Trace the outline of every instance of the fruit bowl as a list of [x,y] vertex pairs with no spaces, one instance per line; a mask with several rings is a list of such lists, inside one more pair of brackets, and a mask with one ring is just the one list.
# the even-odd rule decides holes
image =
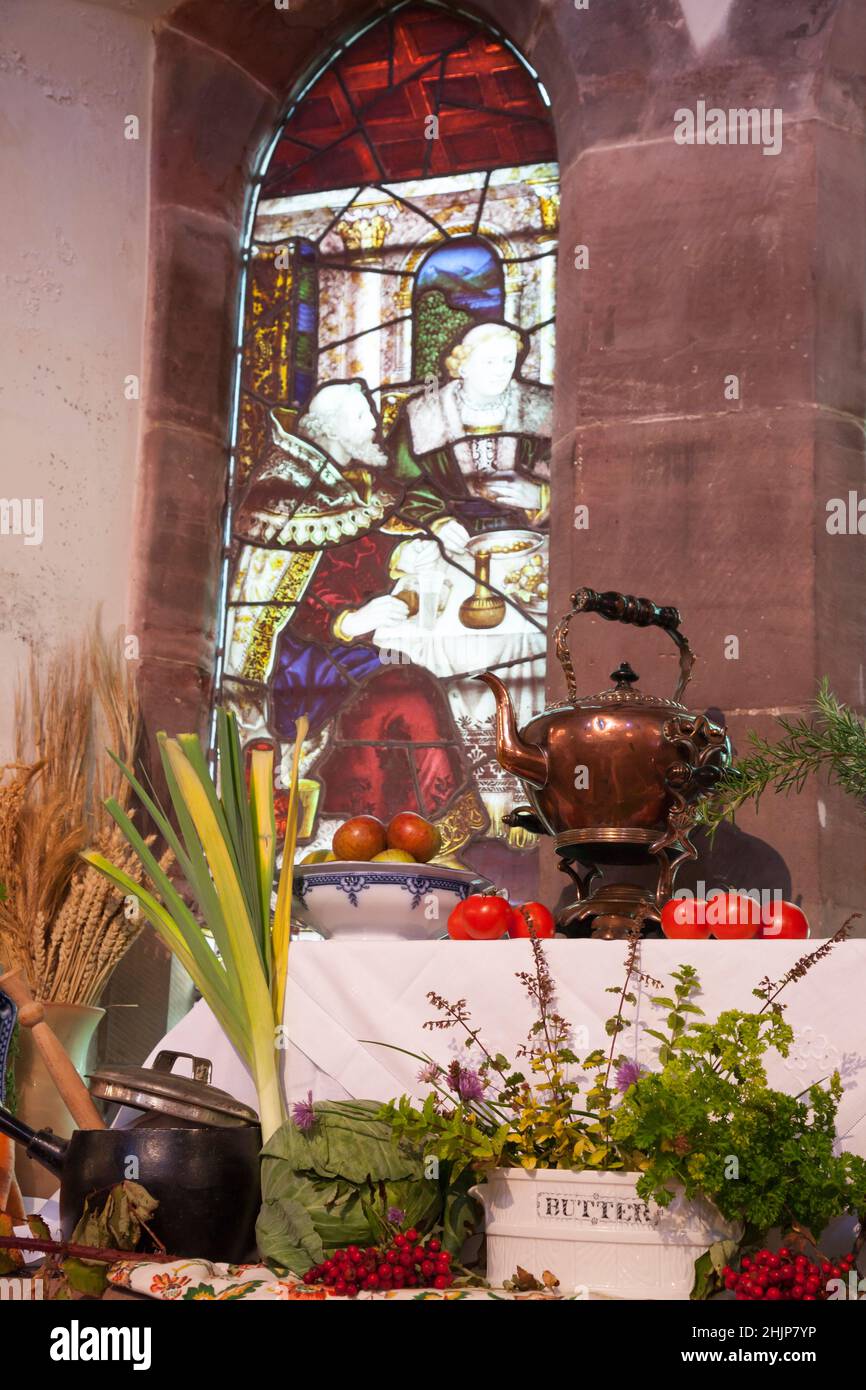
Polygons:
[[463,898],[491,887],[488,881],[473,871],[428,863],[336,861],[295,866],[293,910],[298,920],[327,939],[382,941],[391,940],[435,940],[445,935],[449,913]]

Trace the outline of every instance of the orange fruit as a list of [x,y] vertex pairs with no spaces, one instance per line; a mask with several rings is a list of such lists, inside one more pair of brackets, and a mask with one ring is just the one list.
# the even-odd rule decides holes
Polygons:
[[333,852],[338,860],[368,861],[386,848],[386,835],[384,825],[375,816],[361,815],[347,820],[335,833],[332,844]]
[[394,816],[387,827],[387,843],[389,848],[404,850],[418,862],[427,863],[438,853],[441,846],[441,837],[438,828],[416,813],[405,811]]

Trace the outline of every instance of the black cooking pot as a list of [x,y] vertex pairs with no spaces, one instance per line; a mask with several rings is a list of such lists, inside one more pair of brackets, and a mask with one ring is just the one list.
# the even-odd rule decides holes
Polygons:
[[255,1224],[260,1204],[259,1153],[262,1145],[259,1126],[248,1124],[221,1128],[181,1127],[136,1127],[131,1129],[77,1130],[67,1141],[46,1130],[37,1132],[0,1108],[0,1131],[20,1143],[31,1157],[59,1175],[61,1224],[64,1238],[68,1239],[81,1216],[86,1198],[134,1176],[160,1204],[151,1224],[170,1254],[236,1263],[249,1260],[255,1253]]

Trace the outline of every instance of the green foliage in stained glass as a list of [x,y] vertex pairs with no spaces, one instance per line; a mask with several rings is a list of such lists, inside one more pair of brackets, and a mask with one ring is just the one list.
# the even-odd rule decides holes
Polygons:
[[444,360],[463,333],[473,322],[473,315],[464,309],[450,307],[442,291],[432,290],[421,295],[417,301],[414,340],[414,375],[416,379],[423,380],[432,375],[438,378],[444,374]]

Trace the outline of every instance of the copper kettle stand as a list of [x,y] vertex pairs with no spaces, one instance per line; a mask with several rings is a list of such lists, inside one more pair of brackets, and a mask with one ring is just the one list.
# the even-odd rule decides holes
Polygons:
[[[698,820],[700,796],[714,784],[719,772],[718,758],[727,744],[727,735],[704,715],[689,715],[687,725],[673,712],[665,735],[679,750],[681,759],[670,768],[664,782],[672,799],[664,828],[598,826],[569,829],[554,835],[560,870],[568,875],[576,887],[576,899],[556,913],[557,929],[567,936],[609,940],[625,938],[633,930],[639,908],[643,918],[642,935],[661,936],[661,907],[672,895],[677,870],[684,861],[698,857],[689,835]],[[573,610],[558,623],[555,633],[555,650],[567,680],[568,703],[578,704],[577,686],[567,640],[571,617],[581,612],[595,612],[607,620],[640,626],[657,626],[668,632],[680,652],[679,682],[672,701],[679,702],[688,683],[695,659],[687,638],[679,631],[680,615],[675,607],[661,607],[644,598],[583,589],[573,595]],[[655,889],[628,882],[605,883],[593,889],[594,881],[602,875],[597,859],[609,865],[646,863],[654,858],[658,867]],[[519,806],[504,818],[506,823],[539,833],[548,833],[530,806]],[[637,679],[626,665],[611,678]]]

